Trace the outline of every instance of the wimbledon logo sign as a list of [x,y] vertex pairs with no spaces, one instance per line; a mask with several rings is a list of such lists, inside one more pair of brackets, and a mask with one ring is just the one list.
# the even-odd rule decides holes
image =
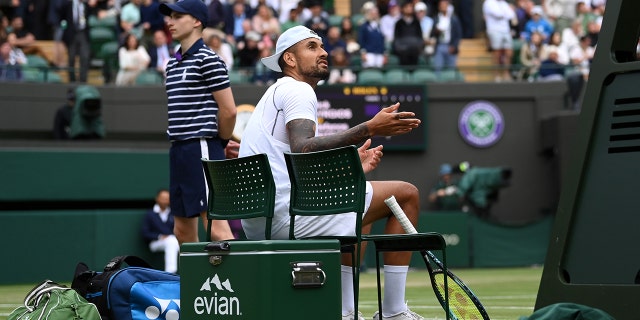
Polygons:
[[234,291],[231,286],[231,282],[227,279],[221,282],[217,273],[214,276],[206,278],[199,291],[203,295],[208,292],[207,296],[196,297],[193,303],[194,310],[196,314],[238,316],[242,314],[240,310],[240,302],[238,297],[233,295]]
[[502,114],[496,105],[490,102],[481,100],[471,102],[464,107],[459,116],[458,123],[458,129],[463,139],[472,146],[483,148],[488,147],[496,143],[502,136],[504,132],[504,120]]

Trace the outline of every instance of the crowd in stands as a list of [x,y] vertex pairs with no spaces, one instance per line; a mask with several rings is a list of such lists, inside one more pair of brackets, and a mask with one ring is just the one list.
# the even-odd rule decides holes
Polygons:
[[[476,36],[466,12],[471,0],[380,0],[365,2],[362,8],[352,8],[352,17],[339,17],[333,10],[333,0],[203,0],[209,8],[207,28],[204,34],[205,42],[223,58],[230,72],[257,84],[271,84],[278,76],[261,65],[260,58],[271,55],[278,37],[284,31],[296,25],[304,25],[317,32],[324,40],[330,63],[339,70],[326,82],[331,83],[354,83],[360,69],[396,66],[410,71],[427,67],[436,71],[457,68],[461,38]],[[49,67],[68,70],[70,82],[86,82],[88,70],[94,60],[103,60],[105,81],[121,85],[134,85],[139,74],[150,70],[163,76],[165,63],[176,51],[176,45],[166,27],[165,18],[157,9],[161,2],[173,2],[166,0],[0,0],[0,80],[17,81],[23,78],[20,66],[28,64],[27,56],[39,56],[46,59]],[[598,37],[606,0],[483,0],[482,8],[488,47],[493,56],[497,81],[562,79],[573,69],[586,79]],[[38,45],[38,40],[54,40],[54,56],[47,55]],[[106,28],[112,37],[98,41],[98,32]],[[104,50],[108,41],[118,50],[108,52]]]

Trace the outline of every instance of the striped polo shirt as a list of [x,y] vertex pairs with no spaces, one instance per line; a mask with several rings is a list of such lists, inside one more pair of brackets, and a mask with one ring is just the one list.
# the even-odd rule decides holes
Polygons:
[[166,69],[166,90],[168,98],[168,126],[167,133],[170,141],[178,141],[196,138],[206,138],[217,137],[218,130],[217,121],[218,106],[211,93],[230,87],[230,83],[226,66],[220,57],[204,44],[203,40],[199,39],[186,52],[171,58]]

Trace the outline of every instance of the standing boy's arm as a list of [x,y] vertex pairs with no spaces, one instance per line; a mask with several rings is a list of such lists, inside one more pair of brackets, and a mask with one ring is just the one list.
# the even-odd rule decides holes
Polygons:
[[231,138],[235,125],[237,110],[231,88],[227,88],[220,90],[212,92],[214,98],[218,105],[217,123],[218,127],[218,134],[219,138],[227,140]]

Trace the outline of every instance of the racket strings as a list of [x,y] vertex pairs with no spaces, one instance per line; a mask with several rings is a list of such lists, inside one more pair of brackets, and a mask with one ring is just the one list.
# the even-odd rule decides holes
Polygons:
[[[482,314],[473,301],[461,286],[451,278],[448,278],[448,291],[450,310],[458,319],[479,320],[485,319]],[[437,286],[437,288],[443,298],[445,296],[444,275],[441,273],[436,275],[435,279]]]

